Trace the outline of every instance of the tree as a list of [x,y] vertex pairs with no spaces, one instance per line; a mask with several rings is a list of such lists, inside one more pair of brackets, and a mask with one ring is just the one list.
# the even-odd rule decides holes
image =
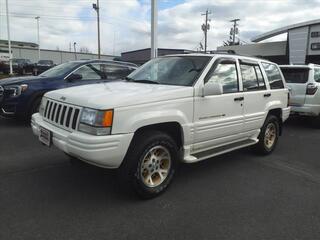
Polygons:
[[82,46],[79,51],[81,52],[79,53],[91,53],[91,52],[88,47]]

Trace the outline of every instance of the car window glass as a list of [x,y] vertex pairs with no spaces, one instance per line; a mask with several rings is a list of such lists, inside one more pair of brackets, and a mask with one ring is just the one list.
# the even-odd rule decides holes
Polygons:
[[106,75],[106,79],[111,80],[115,80],[123,78],[130,74],[132,71],[133,70],[125,66],[113,65],[109,64],[106,64],[102,65],[103,69],[102,70],[105,74]]
[[309,69],[307,68],[282,68],[281,70],[287,83],[305,83],[308,81],[309,75]]
[[266,89],[263,78],[261,72],[261,71],[258,65],[254,65],[242,64],[240,66],[241,70],[243,86],[243,90],[246,91],[262,90]]
[[188,86],[192,86],[198,78],[212,57],[202,56],[167,56],[153,59],[148,62],[139,68],[128,76],[134,81],[146,81],[155,82],[161,84],[171,85]]
[[270,86],[271,89],[280,89],[284,88],[284,86],[282,78],[280,71],[276,65],[275,64],[267,63],[262,63],[262,65],[265,70]]
[[315,68],[315,71],[314,78],[316,82],[320,82],[320,68]]
[[99,64],[86,64],[88,65],[83,66],[74,72],[74,74],[77,74],[82,76],[82,80],[96,80],[105,79],[105,75],[101,69],[101,65]]
[[232,93],[237,92],[239,91],[238,80],[236,65],[236,63],[231,61],[222,61],[222,62],[218,64],[213,72],[206,78],[207,82],[218,83],[222,84],[223,88],[223,93]]

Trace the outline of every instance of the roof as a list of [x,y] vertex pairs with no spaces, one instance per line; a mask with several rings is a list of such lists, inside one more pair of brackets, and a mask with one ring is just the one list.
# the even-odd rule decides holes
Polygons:
[[254,42],[259,42],[270,38],[287,32],[292,29],[308,26],[318,24],[320,24],[320,19],[315,19],[317,20],[313,20],[294,24],[276,29],[265,33],[252,38],[251,41]]

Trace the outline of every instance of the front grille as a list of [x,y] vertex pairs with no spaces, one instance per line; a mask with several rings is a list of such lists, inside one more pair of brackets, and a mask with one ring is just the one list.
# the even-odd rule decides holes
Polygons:
[[67,130],[75,130],[77,127],[78,122],[81,108],[79,107],[63,103],[56,101],[50,100],[48,99],[46,103],[45,109],[43,115],[44,119],[49,122],[59,127],[63,128]]

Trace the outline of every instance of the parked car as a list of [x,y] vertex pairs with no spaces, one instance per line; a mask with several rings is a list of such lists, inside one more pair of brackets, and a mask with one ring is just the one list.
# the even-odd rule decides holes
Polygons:
[[38,76],[18,77],[4,79],[0,80],[0,115],[8,117],[19,117],[28,120],[33,113],[37,112],[42,98],[43,94],[49,91],[68,87],[116,80],[126,76],[131,72],[136,69],[136,65],[130,63],[99,60],[91,60],[89,61],[74,61],[62,64],[48,70]]
[[282,123],[289,117],[288,94],[283,77],[277,65],[266,60],[227,54],[188,54],[160,57],[150,61],[129,75],[126,81],[75,87],[46,93],[43,97],[39,113],[32,115],[32,130],[46,146],[54,145],[72,157],[105,168],[119,168],[120,176],[144,198],[156,197],[167,188],[172,180],[179,162],[193,163],[237,149],[253,145],[260,154],[270,154],[275,148],[282,131]]
[[52,60],[39,60],[38,63],[35,64],[33,70],[34,75],[38,75],[42,73],[55,66],[56,66]]
[[[29,73],[33,73],[34,64],[28,59],[25,59],[15,58],[13,59],[12,60],[12,64],[13,72],[17,74],[24,75]],[[10,70],[10,62],[8,61],[3,61],[0,65],[0,71],[6,74],[9,74]]]
[[320,85],[320,65],[310,64],[308,65],[284,65],[280,66],[281,69],[291,93],[290,103],[291,107],[292,114],[295,114],[314,117],[320,127],[320,93],[319,89]]

